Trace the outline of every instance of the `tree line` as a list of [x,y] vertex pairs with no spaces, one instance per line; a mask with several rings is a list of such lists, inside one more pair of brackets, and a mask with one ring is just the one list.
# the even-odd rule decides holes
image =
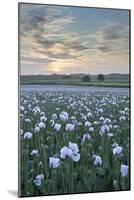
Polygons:
[[[91,81],[91,77],[87,75],[86,75],[82,78],[82,82],[90,82]],[[104,75],[102,74],[98,74],[97,79],[98,81],[103,82],[104,80]]]

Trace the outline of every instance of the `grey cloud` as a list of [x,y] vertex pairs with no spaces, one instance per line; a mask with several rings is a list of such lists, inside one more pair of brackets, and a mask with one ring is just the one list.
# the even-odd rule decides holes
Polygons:
[[[70,50],[74,50],[76,53],[80,51],[88,49],[85,47],[79,42],[72,43],[68,42],[64,39],[64,35],[62,31],[62,34],[61,41],[57,40],[51,38],[51,33],[50,36],[46,38],[44,30],[45,26],[50,25],[51,25],[52,32],[56,30],[53,30],[53,26],[58,28],[58,21],[61,28],[61,24],[64,28],[64,23],[67,24],[71,22],[67,20],[69,16],[59,9],[55,7],[48,8],[48,6],[32,6],[32,5],[28,7],[28,6],[22,4],[20,17],[20,30],[22,39],[24,38],[29,40],[28,45],[27,44],[25,45],[22,41],[22,46],[28,54],[30,50],[37,52],[41,55],[47,55],[53,59],[72,59],[78,57],[76,58],[80,57],[76,55],[71,55]],[[57,44],[61,45],[60,47],[63,52],[64,53],[58,53],[52,52],[51,48],[52,48]],[[28,59],[24,56],[20,59],[28,60],[26,61],[30,60],[30,58]],[[42,60],[39,56],[37,60],[41,59],[39,60],[42,62],[45,60]],[[34,58],[31,58],[31,60],[36,62]],[[61,33],[57,33],[58,37]],[[34,48],[34,47],[38,47],[39,48]],[[56,23],[57,20],[57,25]]]
[[116,24],[109,24],[111,25],[106,25],[102,30],[101,32],[100,30],[101,36],[101,41],[99,38],[98,43],[98,44],[95,48],[101,52],[104,53],[110,52],[121,53],[124,49],[125,47],[127,50],[128,46],[129,38],[129,33],[128,26],[124,25]]
[[103,35],[103,39],[106,40],[111,40],[124,39],[128,38],[128,31],[127,27],[119,24],[115,24],[115,25],[108,26],[108,27],[104,29],[102,33]]

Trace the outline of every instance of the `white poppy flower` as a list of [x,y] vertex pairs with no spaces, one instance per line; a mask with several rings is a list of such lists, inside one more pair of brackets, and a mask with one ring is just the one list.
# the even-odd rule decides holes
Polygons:
[[118,145],[116,142],[111,145],[113,149],[114,148],[118,146]]
[[89,132],[94,132],[94,128],[93,127],[89,127],[88,131],[89,129]]
[[118,127],[119,126],[115,125],[114,124],[113,129],[117,129]]
[[121,121],[127,120],[126,119],[126,117],[124,116],[122,116],[118,119]]
[[96,125],[97,125],[101,123],[98,121],[94,121],[93,124]]
[[106,119],[102,122],[105,124],[110,124],[111,123],[111,119],[108,118],[104,118]]
[[78,162],[80,159],[80,154],[78,153],[75,154],[74,152],[72,155],[72,160],[76,162]]
[[92,113],[90,112],[88,112],[87,117],[92,117]]
[[82,123],[81,122],[77,122],[78,127],[79,126],[82,126]]
[[41,180],[36,180],[35,178],[34,183],[35,185],[39,187],[40,185],[41,187],[41,182],[42,184]]
[[36,179],[39,180],[43,180],[44,178],[44,174],[40,174],[36,176]]
[[88,121],[85,122],[85,127],[90,127],[92,124]]
[[129,112],[129,108],[127,106],[125,109],[125,112]]
[[102,160],[100,156],[95,156],[94,165],[97,166],[99,165],[100,167],[102,164]]
[[35,134],[36,133],[40,132],[40,127],[38,126],[36,126],[34,130]]
[[60,166],[60,159],[58,158],[50,157],[49,160],[49,167],[52,168],[56,168]]
[[104,117],[100,117],[100,121],[104,121]]
[[42,111],[40,109],[37,105],[33,110],[34,114],[39,113]]
[[71,116],[71,119],[72,121],[77,119],[76,118],[75,116]]
[[121,146],[118,146],[114,147],[113,151],[113,155],[120,155],[122,153],[123,149]]
[[80,154],[77,152],[79,152],[78,145],[75,143],[69,142],[69,148],[72,152],[72,156],[71,157],[73,161],[78,162],[80,159]]
[[31,132],[25,132],[24,135],[24,139],[31,139],[33,135]]
[[32,156],[39,156],[38,150],[33,149],[31,153]]
[[23,111],[24,111],[25,107],[24,109],[24,106],[20,106],[20,110]]
[[41,116],[40,119],[41,122],[46,122],[47,120],[47,118],[45,116]]
[[78,150],[78,145],[75,143],[69,142],[69,149],[71,149],[73,153],[78,153],[79,149]]
[[44,116],[46,114],[43,112],[44,111],[40,112],[40,116]]
[[71,131],[69,132],[74,131],[74,125],[70,123],[68,124],[66,124],[66,131]]
[[100,109],[97,109],[98,114],[99,113],[103,113],[103,109],[102,108],[98,108]]
[[60,158],[65,159],[68,157],[72,157],[72,153],[73,154],[71,149],[70,149],[66,146],[64,147],[60,150]]
[[62,111],[59,116],[62,121],[67,121],[69,116],[67,112],[63,111]]
[[125,115],[125,111],[120,111],[120,114]]
[[20,135],[22,136],[24,131],[22,130],[24,129],[20,129]]
[[55,114],[52,114],[51,118],[54,120],[58,119],[57,118],[57,114],[53,113]]
[[56,123],[54,126],[54,128],[57,132],[60,131],[61,127],[61,124]]
[[40,122],[38,126],[40,127],[38,128],[45,128],[47,126],[43,123],[45,122]]
[[41,186],[42,182],[44,178],[44,175],[42,174],[38,175],[37,174],[35,181],[34,179],[34,184],[37,186]]
[[113,133],[108,133],[109,138],[110,137],[113,137],[114,136]]
[[107,134],[109,133],[109,126],[105,124],[106,125],[101,126],[100,135]]
[[87,120],[87,116],[83,114],[82,113],[82,118],[85,122]]
[[89,133],[85,134],[84,134],[82,139],[82,143],[83,142],[87,141],[91,139],[91,135],[90,137]]
[[31,119],[27,119],[29,118],[25,119],[25,122],[30,123],[31,121]]
[[129,169],[128,165],[121,164],[120,172],[121,172],[122,177],[127,177],[128,175],[128,169]]

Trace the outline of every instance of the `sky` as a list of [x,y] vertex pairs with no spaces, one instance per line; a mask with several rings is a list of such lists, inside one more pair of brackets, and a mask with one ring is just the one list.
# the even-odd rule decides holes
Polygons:
[[129,14],[128,10],[108,9],[71,7],[47,5],[29,4],[20,4],[19,22],[20,40],[19,46],[20,50],[20,69],[21,75],[44,74],[71,74],[76,73],[97,74],[101,73],[105,74],[114,73],[129,73]]

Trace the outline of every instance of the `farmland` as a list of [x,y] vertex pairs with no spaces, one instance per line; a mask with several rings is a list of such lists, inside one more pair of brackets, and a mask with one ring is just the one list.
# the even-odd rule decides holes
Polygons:
[[105,78],[106,79],[102,82],[98,81],[97,79],[97,75],[89,75],[91,79],[91,81],[89,82],[83,82],[82,79],[86,74],[72,74],[68,75],[60,74],[54,74],[52,75],[29,75],[21,76],[20,82],[24,85],[62,85],[68,85],[81,86],[85,86],[104,87],[120,87],[125,88],[129,87],[129,75],[127,74],[108,74],[104,76]]
[[20,131],[19,135],[20,149],[20,165],[21,169],[20,176],[20,196],[32,196],[54,194],[81,193],[88,192],[94,192],[126,190],[130,190],[130,182],[129,178],[130,170],[130,152],[129,113],[129,104],[130,106],[129,91],[127,88],[108,88],[71,86],[49,85],[26,85],[21,86],[20,99]]

